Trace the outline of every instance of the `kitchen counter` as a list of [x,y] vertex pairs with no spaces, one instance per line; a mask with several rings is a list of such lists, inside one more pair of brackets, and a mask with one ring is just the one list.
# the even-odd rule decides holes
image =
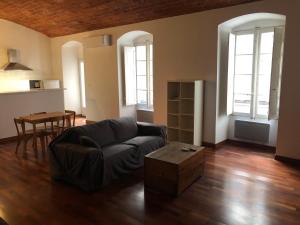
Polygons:
[[0,92],[0,95],[5,95],[20,94],[28,94],[33,93],[46,92],[57,91],[62,90],[66,90],[63,88],[56,88],[52,89],[34,89],[28,90],[18,91],[4,92]]
[[[39,112],[64,112],[64,88],[57,88],[55,89],[35,89],[28,91],[4,92],[0,93],[0,103],[1,107],[0,116],[0,139],[16,136],[17,135],[16,130],[13,118]],[[27,129],[32,129],[29,124]]]

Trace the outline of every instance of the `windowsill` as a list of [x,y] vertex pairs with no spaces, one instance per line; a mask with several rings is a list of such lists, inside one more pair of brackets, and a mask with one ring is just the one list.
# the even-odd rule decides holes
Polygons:
[[231,114],[230,117],[237,120],[241,120],[255,123],[260,123],[269,124],[271,120],[268,120],[268,118],[257,118],[253,119],[248,116],[244,115],[239,115]]
[[146,108],[138,106],[137,105],[137,109],[135,110],[139,111],[152,112],[154,112],[154,109],[152,108]]

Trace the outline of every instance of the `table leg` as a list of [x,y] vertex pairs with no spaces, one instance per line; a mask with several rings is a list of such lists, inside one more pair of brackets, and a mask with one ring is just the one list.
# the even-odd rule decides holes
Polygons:
[[40,141],[42,149],[42,154],[44,158],[45,156],[45,136],[40,136],[39,139],[40,137]]
[[71,116],[68,116],[67,119],[67,127],[70,128],[71,126]]
[[36,128],[36,124],[33,124],[33,141],[34,145],[33,146],[36,157],[37,157],[37,141]]
[[23,141],[23,156],[26,157],[27,155],[27,143],[30,138],[31,137],[25,137]]

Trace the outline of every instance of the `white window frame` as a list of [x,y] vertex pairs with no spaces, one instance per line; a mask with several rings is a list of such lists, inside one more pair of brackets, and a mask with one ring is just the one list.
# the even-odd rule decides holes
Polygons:
[[[274,32],[274,27],[266,27],[264,28],[258,28],[240,31],[236,31],[231,33],[235,36],[234,45],[234,62],[233,83],[232,110],[231,108],[232,115],[236,116],[240,116],[249,117],[252,119],[267,119],[269,115],[263,115],[257,114],[257,96],[258,78],[259,74],[258,74],[260,58],[260,45],[261,37],[262,33],[270,32]],[[234,82],[236,74],[235,72],[236,64],[236,37],[239,35],[245,35],[248,34],[253,34],[254,36],[253,47],[252,80],[251,94],[250,113],[246,113],[236,112],[234,110]],[[274,47],[274,40],[273,42],[273,49]],[[274,51],[272,54],[273,59],[273,55]]]
[[85,81],[85,71],[84,62],[81,58],[79,61],[80,80],[80,84],[81,100],[81,106],[84,110],[86,107],[86,98]]
[[[150,66],[151,66],[150,61],[151,61],[150,56],[150,47],[152,44],[152,52],[153,50],[153,42],[148,40],[142,43],[135,44],[131,46],[124,46],[124,48],[127,47],[133,47],[135,48],[135,69],[136,87],[135,91],[136,95],[136,101],[135,103],[137,107],[137,109],[142,110],[147,110],[152,111],[153,109],[153,104],[149,103],[151,102],[151,90],[153,95],[153,90],[150,89],[150,76],[154,77],[153,74],[151,76],[150,71],[151,71]],[[138,95],[137,80],[138,77],[137,72],[137,53],[136,55],[137,50],[136,49],[139,46],[146,46],[146,95],[147,103],[145,104],[139,104],[138,101]],[[152,57],[152,68],[153,66],[153,55]],[[124,69],[126,66],[126,65],[124,65]],[[153,72],[153,67],[152,69],[152,74]],[[125,105],[131,105],[129,104],[125,103],[127,104]],[[124,64],[125,64],[125,60],[124,59]],[[153,96],[152,97],[153,100]]]

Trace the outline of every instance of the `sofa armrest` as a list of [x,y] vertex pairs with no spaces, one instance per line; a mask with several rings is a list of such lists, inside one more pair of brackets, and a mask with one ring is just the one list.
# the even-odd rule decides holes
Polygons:
[[51,173],[53,178],[59,179],[63,178],[67,178],[74,181],[79,180],[84,177],[86,179],[85,183],[80,183],[80,184],[84,190],[86,185],[87,189],[91,189],[100,185],[102,181],[103,161],[103,154],[101,149],[93,147],[89,147],[77,144],[62,142],[54,145],[49,145],[49,155],[50,167]]
[[162,125],[160,125],[149,123],[139,122],[137,123],[138,129],[138,135],[143,136],[159,136],[163,138],[166,142],[167,137],[166,126]]
[[102,152],[100,148],[94,147],[77,144],[65,142],[61,142],[54,145],[50,145],[49,147],[49,151],[53,153],[54,151],[58,154],[62,154],[75,155],[80,156],[82,157],[91,154],[98,153],[102,155]]

